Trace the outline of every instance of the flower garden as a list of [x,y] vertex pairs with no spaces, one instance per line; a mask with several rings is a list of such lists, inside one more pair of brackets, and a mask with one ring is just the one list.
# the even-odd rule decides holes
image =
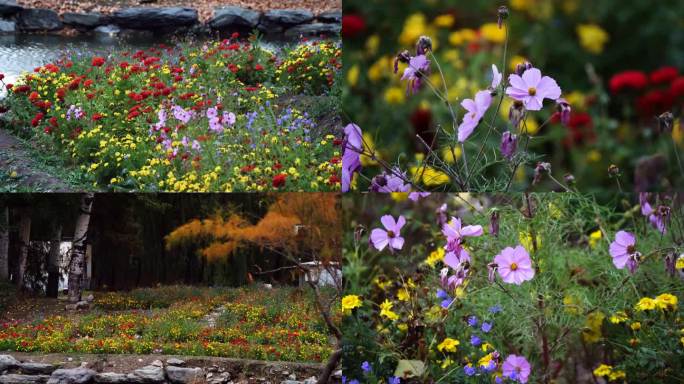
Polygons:
[[[684,140],[680,123],[684,90],[681,38],[683,31],[669,27],[684,10],[680,4],[656,6],[575,0],[563,2],[515,0],[499,2],[471,1],[466,6],[447,1],[406,2],[397,8],[393,2],[344,1],[345,86],[342,103],[347,123],[347,151],[343,162],[342,189],[402,192],[412,189],[446,191],[568,190],[576,187],[583,191],[625,190],[650,191],[681,187],[684,178],[684,165],[680,154]],[[625,25],[638,25],[645,33],[635,33]]]
[[344,371],[347,383],[554,383],[671,383],[684,381],[684,325],[681,306],[684,299],[684,219],[679,195],[660,194],[617,194],[605,201],[577,193],[507,194],[431,194],[414,192],[345,197],[344,277],[347,283],[341,305],[344,313],[342,325],[345,340]]
[[[232,357],[236,358],[301,362],[321,362],[326,360],[332,351],[325,325],[318,315],[312,298],[308,293],[286,288],[269,290],[253,287],[236,289],[198,288],[187,286],[167,286],[167,287],[136,289],[128,293],[95,293],[94,309],[86,313],[72,314],[53,314],[41,319],[20,320],[3,320],[0,324],[0,350],[43,353],[150,354],[167,354]],[[222,307],[212,324],[207,315]]]
[[0,125],[18,135],[54,149],[64,161],[64,167],[78,169],[85,184],[97,190],[126,191],[172,191],[177,192],[293,190],[339,190],[341,136],[337,127],[338,73],[341,68],[340,42],[326,40],[304,41],[278,49],[266,49],[256,36],[245,39],[234,33],[230,39],[155,46],[146,50],[64,55],[62,59],[35,69],[13,84],[5,83],[0,73],[0,84],[9,94],[0,103]]

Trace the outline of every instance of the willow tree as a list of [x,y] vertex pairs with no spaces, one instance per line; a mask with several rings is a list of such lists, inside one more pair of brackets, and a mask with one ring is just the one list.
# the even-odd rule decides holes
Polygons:
[[[326,383],[341,357],[341,332],[331,318],[332,305],[337,302],[342,288],[341,281],[336,281],[337,294],[328,300],[324,300],[313,277],[322,268],[338,268],[341,260],[341,225],[338,214],[338,195],[327,193],[279,193],[267,198],[272,201],[264,217],[255,218],[249,217],[250,212],[238,212],[234,210],[227,215],[223,212],[218,212],[210,217],[192,220],[175,229],[165,238],[168,249],[199,243],[198,253],[209,260],[228,259],[243,247],[258,247],[284,256],[294,267],[307,276],[307,280],[316,297],[316,304],[330,332],[337,339],[337,346],[318,382]],[[303,258],[309,259],[315,263],[303,263]],[[333,271],[331,276],[338,276]]]
[[94,193],[84,193],[81,197],[81,201],[79,207],[79,212],[75,226],[74,238],[72,243],[71,256],[68,280],[68,291],[69,301],[73,303],[81,300],[83,275],[85,267],[85,258],[87,243],[87,238],[91,213],[94,197]]

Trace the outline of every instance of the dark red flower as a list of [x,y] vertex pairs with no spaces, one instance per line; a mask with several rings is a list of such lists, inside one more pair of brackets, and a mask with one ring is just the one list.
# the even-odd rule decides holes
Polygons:
[[91,64],[95,67],[99,67],[103,65],[105,63],[105,59],[101,57],[93,57]]
[[615,74],[611,79],[609,83],[609,87],[612,93],[617,93],[621,91],[626,88],[639,90],[644,88],[648,83],[648,79],[645,73],[638,71],[626,71]]
[[668,83],[675,79],[678,75],[678,71],[677,68],[670,66],[665,66],[667,67],[662,67],[650,73],[650,80],[653,84]]
[[36,128],[44,116],[44,113],[40,112],[38,112],[34,117],[31,122],[31,125]]
[[348,14],[343,16],[342,21],[342,36],[345,38],[354,38],[363,33],[366,28],[365,19],[364,21],[363,17],[357,14]]
[[671,84],[670,91],[671,95],[676,98],[684,95],[684,76],[680,76],[675,79]]
[[649,117],[657,115],[670,109],[674,102],[674,98],[669,90],[652,90],[637,99],[636,104],[637,109],[642,117]]
[[92,117],[92,121],[97,121],[103,118],[104,116],[98,113],[94,113]]
[[272,184],[274,188],[278,188],[285,185],[287,175],[283,173],[281,173],[279,174],[274,176],[272,182]]
[[564,139],[563,143],[568,147],[582,144],[588,142],[595,140],[595,134],[593,128],[593,122],[591,117],[592,116],[585,112],[572,112],[568,124],[567,136]]
[[28,98],[30,101],[34,101],[40,98],[39,94],[37,92],[33,91],[34,92],[31,92]]

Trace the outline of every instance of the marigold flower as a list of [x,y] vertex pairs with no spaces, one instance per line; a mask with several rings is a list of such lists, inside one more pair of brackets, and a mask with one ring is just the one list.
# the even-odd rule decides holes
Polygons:
[[345,311],[350,311],[356,308],[358,308],[362,306],[362,301],[358,295],[347,295],[343,297],[342,302],[342,309]]
[[457,346],[461,344],[458,340],[451,338],[445,338],[437,347],[438,351],[443,352],[456,352],[457,348]]

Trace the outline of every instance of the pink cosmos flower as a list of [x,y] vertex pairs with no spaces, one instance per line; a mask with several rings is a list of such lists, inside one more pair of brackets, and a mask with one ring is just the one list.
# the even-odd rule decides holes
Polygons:
[[626,231],[618,231],[613,242],[610,245],[609,250],[613,263],[617,269],[621,269],[625,268],[630,260],[635,258],[639,254],[636,250],[636,238],[634,234]]
[[373,245],[378,251],[382,251],[385,247],[389,246],[390,251],[395,249],[398,250],[402,249],[405,240],[400,235],[400,231],[406,222],[404,217],[400,215],[396,221],[391,215],[385,215],[381,217],[381,222],[385,229],[379,228],[372,229],[370,239]]
[[360,127],[355,124],[348,124],[344,129],[345,135],[342,159],[342,167],[341,190],[343,192],[347,192],[350,187],[353,174],[361,169],[360,156],[363,146],[362,133]]
[[512,73],[509,77],[509,82],[510,86],[506,89],[506,94],[516,100],[522,101],[526,109],[534,111],[541,110],[545,98],[555,100],[559,98],[561,94],[561,89],[553,78],[546,76],[542,76],[540,70],[536,68],[529,68],[520,76]]
[[499,85],[501,82],[503,74],[499,72],[497,66],[494,64],[492,64],[492,80],[491,87],[492,89],[496,89]]
[[450,222],[443,225],[442,228],[442,234],[447,237],[447,244],[444,248],[448,251],[454,251],[458,246],[459,248],[463,237],[475,237],[483,235],[483,229],[481,225],[474,225],[462,226],[461,218],[452,217]]
[[535,271],[532,267],[532,263],[529,254],[523,246],[519,245],[514,248],[507,247],[501,251],[502,252],[494,257],[494,262],[497,266],[497,270],[502,279],[506,283],[520,285],[525,281],[530,280],[534,277]]
[[404,71],[401,80],[408,80],[406,93],[411,94],[416,92],[420,89],[422,82],[422,77],[428,73],[430,68],[430,63],[426,56],[421,54],[410,58],[408,66]]
[[462,143],[470,136],[491,104],[492,99],[490,91],[485,90],[477,92],[474,100],[472,99],[466,99],[461,102],[462,107],[468,111],[464,116],[462,123],[458,126],[458,141]]
[[429,192],[410,192],[408,196],[409,199],[414,202],[417,202],[419,199],[427,197],[432,193]]
[[531,366],[525,357],[511,354],[507,357],[502,366],[503,376],[522,383],[527,383],[531,370]]

